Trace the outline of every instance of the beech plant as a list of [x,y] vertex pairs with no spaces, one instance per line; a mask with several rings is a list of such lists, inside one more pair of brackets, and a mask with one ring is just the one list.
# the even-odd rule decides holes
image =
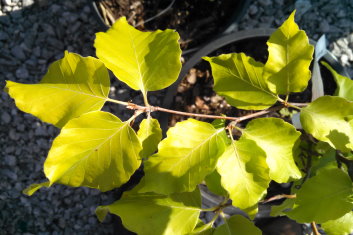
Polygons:
[[[310,45],[306,33],[294,22],[295,12],[272,34],[267,43],[269,55],[265,65],[242,53],[235,53],[203,58],[210,63],[214,80],[214,90],[236,108],[257,111],[243,117],[233,117],[187,113],[149,105],[148,92],[164,89],[176,81],[181,68],[181,52],[178,33],[173,30],[142,32],[129,25],[123,16],[106,32],[97,33],[94,45],[98,59],[93,57],[83,57],[74,53],[66,52],[63,58],[51,64],[47,73],[38,84],[22,84],[7,80],[5,89],[14,100],[18,108],[60,128],[61,132],[54,140],[44,164],[44,171],[47,181],[31,185],[23,192],[29,196],[42,187],[49,187],[56,183],[74,187],[86,187],[98,189],[103,192],[117,188],[128,182],[136,170],[143,166],[144,176],[136,187],[124,193],[121,199],[109,205],[97,206],[96,214],[101,222],[108,212],[118,215],[127,229],[143,235],[176,234],[262,234],[252,221],[258,211],[258,204],[280,199],[286,199],[281,205],[272,207],[271,216],[286,216],[300,223],[310,223],[315,234],[319,234],[318,225],[329,234],[347,234],[353,231],[353,81],[336,73],[328,64],[323,64],[333,73],[338,87],[335,96],[322,96],[310,103],[290,103],[287,98],[293,93],[305,91],[311,76],[309,67],[313,57],[314,46]],[[144,105],[109,98],[110,84],[108,69],[120,80],[133,89],[142,92]],[[179,122],[168,130],[166,138],[162,139],[162,132],[158,121],[150,115],[154,112],[168,112],[191,117],[187,120]],[[285,108],[299,111],[302,129],[298,129],[284,119],[263,116]],[[202,208],[199,184],[205,184],[210,191],[223,197],[224,201],[212,208]],[[136,111],[127,121],[122,121],[112,113],[100,111],[107,101]],[[271,180],[280,183],[292,182],[291,193],[264,199]],[[235,206],[247,213],[248,217],[235,215],[228,218],[222,210],[229,206]],[[198,218],[203,211],[214,211],[214,217],[207,225]],[[135,118],[140,115],[144,117],[137,132],[132,128]],[[213,223],[219,216],[224,218],[224,224],[214,228]],[[215,119],[215,122],[209,123],[191,118],[196,117]]]

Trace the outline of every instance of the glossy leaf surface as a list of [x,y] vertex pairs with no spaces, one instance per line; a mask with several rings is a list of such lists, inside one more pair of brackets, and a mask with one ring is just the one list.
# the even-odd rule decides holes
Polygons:
[[159,124],[158,119],[148,118],[143,120],[140,124],[140,127],[137,133],[137,135],[141,142],[143,147],[139,155],[143,158],[149,157],[151,155],[157,150],[158,145],[162,138],[162,131]]
[[324,62],[322,62],[323,65],[328,69],[329,69],[333,76],[336,82],[337,86],[337,88],[335,94],[336,95],[340,97],[342,97],[350,101],[353,101],[353,81],[347,77],[341,75],[336,72],[328,63]]
[[289,181],[292,179],[297,179],[301,178],[301,173],[294,161],[294,152],[296,147],[296,142],[299,140],[300,134],[293,126],[281,119],[275,118],[258,118],[249,122],[246,127],[242,132],[242,137],[255,141],[257,145],[265,151],[266,155],[266,161],[270,169],[270,178],[279,183],[284,183]]
[[229,219],[225,221],[225,223],[218,227],[216,229],[213,235],[261,235],[262,233],[260,229],[256,227],[253,223],[244,217],[240,215],[234,215],[229,218]]
[[313,56],[314,47],[310,45],[306,33],[298,27],[294,20],[295,10],[289,17],[271,36],[267,43],[268,47],[269,55],[268,59],[264,67],[264,78],[268,80],[269,88],[271,91],[277,94],[286,95],[292,92],[302,92],[307,86],[311,76],[311,73],[309,69]]
[[233,205],[245,211],[251,215],[254,215],[257,211],[257,203],[265,193],[270,181],[270,179],[268,175],[269,171],[266,161],[266,153],[259,147],[258,147],[254,141],[243,138],[239,141],[235,141],[229,146],[227,148],[220,158],[217,164],[217,170],[221,176],[221,181],[222,185],[229,193]]
[[267,108],[273,105],[277,99],[275,95],[270,92],[267,85],[266,80],[264,80],[262,76],[263,68],[263,63],[258,62],[242,53],[234,53],[232,54],[223,54],[217,57],[205,57],[204,59],[210,62],[214,79],[214,89],[219,95],[224,96],[229,104],[238,108],[245,109],[259,110]]
[[85,114],[79,117],[71,120],[66,124],[59,135],[54,141],[44,165],[44,171],[51,184],[55,183],[59,183],[75,187],[84,186],[98,189],[102,191],[107,191],[119,186],[127,182],[135,171],[140,165],[141,161],[139,155],[141,148],[141,144],[134,131],[130,126],[128,122],[121,122],[119,118],[109,113],[98,111]]
[[180,57],[181,53],[180,47],[178,42],[179,38],[178,33],[173,30],[168,29],[163,31],[159,30],[152,32],[142,32],[129,25],[125,17],[120,17],[107,32],[101,32],[96,34],[95,45],[97,57],[102,60],[107,67],[112,71],[117,78],[136,90],[141,90],[144,94],[148,91],[152,91],[165,88],[172,84],[178,77],[181,67]]
[[186,234],[191,232],[196,226],[201,209],[201,199],[199,189],[192,192],[168,195],[160,195],[152,193],[138,194],[126,194],[119,200],[110,205],[98,207],[96,211],[98,218],[102,221],[108,211],[121,217],[123,225],[128,229],[141,235],[154,235],[158,234],[162,235],[179,234]]
[[107,70],[102,62],[92,57],[82,57],[77,54],[66,52],[64,58],[57,61],[51,64],[48,71],[39,84],[23,84],[10,81],[7,81],[6,88],[10,96],[15,99],[16,105],[20,110],[31,114],[41,119],[42,121],[50,123],[60,128],[71,119],[87,112],[100,110],[107,99],[110,87],[110,79]]
[[210,124],[192,119],[177,123],[174,127],[170,128],[167,133],[167,138],[161,141],[158,147],[158,153],[149,158],[145,163],[145,186],[143,189],[144,192],[152,191],[157,193],[168,194],[176,192],[193,191],[197,184],[201,183],[205,176],[214,171],[218,158],[223,152],[225,148],[225,144],[227,137],[224,128],[216,129]]
[[285,213],[291,218],[300,223],[309,223],[313,221],[319,223],[323,223],[329,220],[334,220],[341,217],[353,209],[353,186],[349,176],[338,168],[334,169],[326,169],[319,171],[317,175],[306,181],[298,192],[293,210]]
[[353,233],[353,212],[350,212],[335,220],[330,220],[326,222],[321,224],[322,229],[323,228],[327,235],[348,235]]
[[317,139],[329,143],[334,148],[346,152],[353,150],[353,103],[341,97],[324,96],[319,98],[306,107],[302,109],[300,119],[304,130],[312,135]]

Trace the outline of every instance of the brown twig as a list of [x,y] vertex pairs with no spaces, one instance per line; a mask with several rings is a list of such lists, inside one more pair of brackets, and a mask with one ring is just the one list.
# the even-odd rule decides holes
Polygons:
[[155,106],[143,106],[128,102],[125,102],[112,99],[108,99],[107,101],[120,104],[126,106],[126,108],[133,110],[139,110],[145,112],[153,112],[157,111],[170,113],[180,115],[194,117],[206,118],[213,119],[222,119],[234,121],[239,122],[250,119],[256,117],[265,115],[269,113],[277,111],[283,108],[284,106],[282,105],[273,107],[266,110],[264,110],[254,113],[240,117],[233,117],[221,116],[213,115],[201,114],[185,112],[167,109],[161,107]]
[[284,199],[284,198],[288,199],[292,199],[296,198],[296,197],[295,193],[294,195],[290,195],[283,194],[279,195],[276,195],[268,199],[261,201],[261,203],[266,203],[277,200]]
[[319,231],[318,230],[315,222],[313,222],[315,221],[311,222],[311,227],[313,231],[314,235],[320,235]]

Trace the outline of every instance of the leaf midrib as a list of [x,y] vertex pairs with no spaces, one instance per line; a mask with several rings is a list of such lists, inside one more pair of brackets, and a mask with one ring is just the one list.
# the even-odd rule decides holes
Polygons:
[[177,158],[180,160],[175,164],[173,164],[170,168],[169,167],[167,171],[169,171],[175,167],[179,165],[183,162],[185,161],[182,161],[190,156],[197,150],[201,147],[207,142],[211,140],[214,136],[216,136],[224,130],[224,128],[220,128],[222,129],[216,130],[216,132],[214,133],[199,144],[196,147],[192,148],[190,152],[183,157],[181,158]]
[[[86,159],[91,156],[92,152],[94,152],[95,149],[98,149],[104,144],[108,141],[112,139],[117,133],[121,131],[121,129],[125,127],[128,123],[127,121],[125,124],[124,124],[119,128],[111,135],[107,138],[102,138],[106,141],[104,141],[97,146],[91,149],[91,151],[81,158],[79,159],[69,168],[62,174],[61,175],[61,176],[55,181],[60,180],[61,177],[69,172],[75,168],[76,168],[76,166]],[[77,156],[78,154],[74,155]],[[50,182],[53,183],[55,182]]]
[[90,94],[89,93],[81,92],[77,90],[65,88],[61,87],[51,86],[46,83],[41,83],[43,84],[37,84],[39,85],[50,88],[57,89],[61,90],[68,91],[82,95],[90,96],[91,97],[98,98],[103,100],[107,100],[109,98],[103,94],[103,96],[99,96]]

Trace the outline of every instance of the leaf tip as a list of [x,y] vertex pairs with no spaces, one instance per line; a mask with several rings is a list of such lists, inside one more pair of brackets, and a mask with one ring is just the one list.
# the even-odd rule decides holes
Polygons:
[[105,218],[109,211],[110,210],[106,207],[104,206],[100,206],[98,207],[97,207],[95,212],[98,219],[101,223],[103,222]]
[[45,181],[47,182],[43,182],[38,184],[32,184],[30,185],[22,191],[22,193],[28,196],[31,196],[37,191],[41,188],[44,187],[50,187],[51,185],[49,181]]

